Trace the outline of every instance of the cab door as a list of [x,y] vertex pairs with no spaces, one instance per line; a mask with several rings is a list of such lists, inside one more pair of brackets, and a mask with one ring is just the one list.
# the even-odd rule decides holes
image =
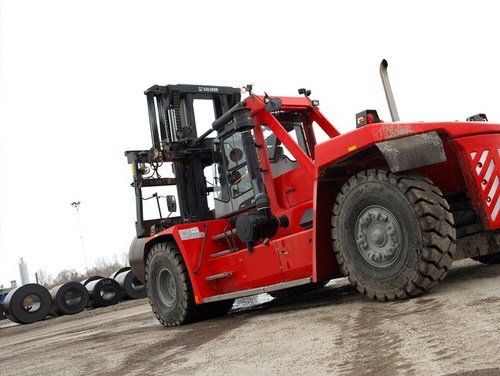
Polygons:
[[243,152],[240,132],[223,139],[216,143],[214,161],[216,161],[214,166],[215,218],[228,217],[248,209],[254,205],[254,192],[248,172],[246,157]]

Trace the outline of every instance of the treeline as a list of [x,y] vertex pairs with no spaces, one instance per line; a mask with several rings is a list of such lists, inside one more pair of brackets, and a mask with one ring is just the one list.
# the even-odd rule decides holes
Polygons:
[[55,277],[43,270],[38,270],[36,273],[37,283],[42,285],[48,289],[50,289],[55,286],[63,284],[67,282],[74,281],[79,282],[93,276],[109,277],[113,273],[118,270],[129,265],[127,254],[123,253],[120,257],[116,255],[111,258],[101,258],[96,261],[93,267],[91,267],[84,273],[79,272],[74,269],[66,269],[59,272]]

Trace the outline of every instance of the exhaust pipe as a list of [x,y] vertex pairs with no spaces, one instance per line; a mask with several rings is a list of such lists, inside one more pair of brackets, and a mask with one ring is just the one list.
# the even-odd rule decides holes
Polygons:
[[380,65],[380,73],[383,85],[391,116],[393,122],[397,122],[400,121],[395,102],[387,72],[388,63],[387,60],[383,59]]

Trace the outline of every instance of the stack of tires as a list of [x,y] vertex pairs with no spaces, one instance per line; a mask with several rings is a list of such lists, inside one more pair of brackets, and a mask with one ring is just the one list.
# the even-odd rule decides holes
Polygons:
[[145,284],[138,280],[132,272],[130,267],[125,267],[113,273],[110,278],[115,280],[119,284],[121,292],[121,299],[126,300],[147,298],[147,292]]
[[50,292],[52,299],[52,305],[50,313],[53,315],[68,315],[82,312],[87,306],[90,296],[88,290],[80,283],[72,281],[64,284],[53,287],[49,292]]
[[49,314],[52,305],[52,301],[50,293],[44,286],[37,284],[25,284],[27,285],[20,286],[10,291],[5,298],[3,305],[3,310],[7,318],[14,322],[22,324],[27,324],[42,320]]
[[80,282],[73,281],[58,285],[49,290],[40,284],[27,284],[11,290],[0,305],[0,320],[5,317],[16,323],[25,324],[33,323],[44,319],[49,315],[57,316],[78,314],[87,308],[105,307],[116,304],[122,300],[140,299],[147,297],[147,291],[145,285],[135,278],[129,266],[116,271],[108,278],[100,276],[92,276]]
[[81,282],[81,283],[87,290],[89,294],[89,300],[87,306],[90,308],[106,307],[107,306],[113,305],[119,302],[121,298],[121,292],[119,284],[114,280],[110,278],[106,278],[101,276],[93,276]]
[[85,309],[89,300],[89,293],[79,282],[69,282],[53,287],[50,291],[42,285],[32,283],[17,287],[8,293],[1,307],[7,318],[14,322],[22,324],[30,324],[42,320],[49,315],[67,315],[79,313]]

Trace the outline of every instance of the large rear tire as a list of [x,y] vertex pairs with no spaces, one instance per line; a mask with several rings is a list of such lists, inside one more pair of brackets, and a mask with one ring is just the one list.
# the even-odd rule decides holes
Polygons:
[[150,304],[155,315],[162,325],[169,327],[182,325],[197,321],[200,317],[201,309],[195,303],[193,290],[185,263],[180,252],[174,243],[160,243],[153,246],[147,258],[145,278],[148,294]]
[[411,172],[394,174],[384,169],[362,171],[348,180],[341,189],[334,204],[331,223],[333,245],[338,263],[353,286],[362,293],[375,299],[383,301],[403,299],[418,295],[432,288],[445,278],[451,265],[455,249],[455,232],[453,218],[448,204],[441,192],[430,180],[417,173]]

